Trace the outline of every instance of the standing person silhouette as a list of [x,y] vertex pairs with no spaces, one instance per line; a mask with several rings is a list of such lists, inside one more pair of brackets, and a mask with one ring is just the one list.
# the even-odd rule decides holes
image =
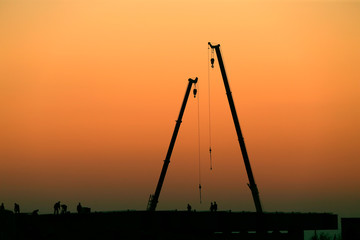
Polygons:
[[82,213],[82,207],[80,202],[77,206],[77,211],[79,214]]
[[188,212],[192,212],[191,211],[192,208],[190,204],[187,204],[187,208]]
[[19,214],[20,212],[20,208],[19,204],[15,203],[14,204],[14,212],[15,214]]
[[216,202],[215,200],[213,206],[215,213],[217,211],[217,207],[218,207]]
[[54,206],[54,213],[55,215],[59,214],[60,206],[60,201],[59,201],[55,203]]

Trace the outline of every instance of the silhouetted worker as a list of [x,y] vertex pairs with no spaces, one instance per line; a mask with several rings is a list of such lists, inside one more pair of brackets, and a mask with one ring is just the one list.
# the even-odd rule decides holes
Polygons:
[[77,206],[77,211],[79,214],[82,213],[82,207],[80,202]]
[[190,204],[187,204],[187,208],[188,212],[192,212],[191,211],[192,208]]
[[216,201],[214,201],[213,207],[215,212],[216,210],[217,212],[217,206],[218,208]]
[[211,201],[210,210],[212,213],[214,210],[214,206],[212,202]]
[[58,203],[57,201],[54,205],[54,214],[59,214],[60,206],[60,200]]
[[4,211],[5,210],[4,203],[2,203],[0,207],[0,211]]
[[19,204],[15,203],[14,204],[14,212],[15,214],[19,214],[20,213],[20,209]]
[[67,205],[63,204],[61,205],[62,211],[61,209],[61,214],[66,214],[67,212]]

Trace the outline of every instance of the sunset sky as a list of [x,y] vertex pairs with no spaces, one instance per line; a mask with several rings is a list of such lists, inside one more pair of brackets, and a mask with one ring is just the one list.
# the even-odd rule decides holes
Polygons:
[[[220,210],[255,211],[237,138],[217,61],[214,68],[209,71],[207,42],[220,43],[226,69],[253,171],[265,211],[332,212],[344,217],[360,217],[360,2],[346,1],[257,0],[193,1],[138,0],[128,1],[106,0],[0,0],[0,201],[10,210],[15,202],[19,203],[22,211],[29,212],[39,208],[40,213],[51,213],[55,201],[62,201],[74,212],[78,201],[96,211],[106,211],[131,209],[145,210],[150,193],[154,192],[189,78],[199,77],[201,175],[203,204],[199,204],[198,115],[198,99],[190,96],[159,201],[158,209],[185,209],[188,202],[197,210],[208,210],[211,201],[217,201]],[[211,98],[211,136],[214,170],[209,170],[209,79]]]

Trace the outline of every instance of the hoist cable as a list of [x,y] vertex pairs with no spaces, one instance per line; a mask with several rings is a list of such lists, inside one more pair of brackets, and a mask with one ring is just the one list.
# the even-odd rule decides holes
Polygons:
[[[209,50],[210,48],[208,46],[208,101],[209,123],[209,147],[210,165],[210,170],[212,170],[212,149],[211,132],[211,96],[210,98],[211,94],[210,87],[211,86],[210,81],[210,61]],[[211,49],[210,51],[212,51]]]
[[200,109],[199,92],[199,83],[197,83],[198,93],[197,99],[198,103],[198,158],[199,176],[199,188],[200,200],[200,204],[202,203],[201,194],[201,160],[200,143]]

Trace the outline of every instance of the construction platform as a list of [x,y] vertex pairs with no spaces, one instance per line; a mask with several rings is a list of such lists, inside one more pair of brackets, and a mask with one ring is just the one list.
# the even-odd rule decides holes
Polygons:
[[[120,211],[118,212],[99,212],[84,214],[77,214],[73,213],[58,215],[0,214],[0,239],[8,240],[17,239],[111,239],[167,239],[171,240],[184,239],[205,240],[218,239],[289,239],[304,240],[304,230],[333,230],[338,228],[338,218],[336,214],[322,213],[266,213],[259,215],[253,212],[227,212],[223,211],[215,212],[160,211],[153,212],[145,211]],[[254,233],[262,231],[262,235]]]

